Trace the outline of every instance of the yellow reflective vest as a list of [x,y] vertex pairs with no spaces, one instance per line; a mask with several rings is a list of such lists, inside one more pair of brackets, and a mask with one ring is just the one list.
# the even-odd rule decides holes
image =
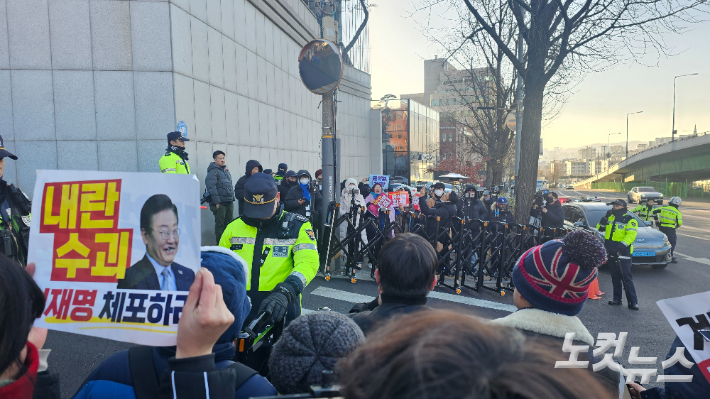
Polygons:
[[182,174],[190,174],[190,171],[188,162],[175,153],[168,151],[160,158],[159,163],[161,173]]
[[250,273],[247,282],[247,291],[270,291],[292,274],[296,276],[302,281],[304,288],[315,276],[319,267],[319,256],[317,250],[315,234],[308,219],[300,215],[282,211],[278,221],[274,221],[263,228],[259,228],[249,225],[239,218],[231,222],[226,228],[219,242],[219,246],[230,249],[243,258],[250,267]]
[[682,226],[682,215],[680,211],[676,208],[672,206],[668,205],[668,206],[661,207],[653,211],[654,216],[660,223],[660,227],[665,227],[676,228]]
[[620,242],[630,248],[630,252],[633,253],[633,242],[635,241],[638,231],[638,222],[634,219],[632,215],[627,212],[617,220],[616,216],[612,214],[607,218],[607,222],[603,224],[604,217],[597,225],[597,230],[605,232],[605,240],[616,242]]
[[652,204],[650,207],[646,204],[639,204],[638,206],[634,208],[631,212],[637,213],[640,218],[645,221],[648,221],[653,219],[653,212],[654,208]]

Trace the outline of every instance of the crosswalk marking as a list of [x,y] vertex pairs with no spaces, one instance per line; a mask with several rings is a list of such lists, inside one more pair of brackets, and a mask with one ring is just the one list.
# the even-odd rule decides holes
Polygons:
[[[515,312],[516,306],[491,301],[432,291],[428,297],[466,305],[492,309],[510,312]],[[373,297],[321,286],[311,292],[311,294],[324,297],[352,303],[362,303],[372,301]]]
[[688,260],[707,265],[710,265],[710,260],[706,258],[698,258],[683,254],[676,252],[674,254],[682,257]]

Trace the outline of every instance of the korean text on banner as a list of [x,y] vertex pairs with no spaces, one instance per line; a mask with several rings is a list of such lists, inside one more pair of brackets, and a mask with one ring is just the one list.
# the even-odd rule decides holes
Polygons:
[[393,201],[391,200],[389,196],[385,195],[381,195],[373,202],[380,208],[389,208]]
[[389,176],[385,175],[370,175],[369,178],[369,186],[372,187],[376,184],[380,184],[382,186],[383,190],[385,190],[389,188]]
[[708,306],[710,302],[710,291],[701,293],[674,298],[666,299],[658,301],[657,304],[675,332],[699,367],[706,379],[710,382],[710,342],[706,341],[702,334],[697,331],[705,329],[710,329],[710,312]]
[[421,211],[421,207],[419,205],[419,198],[420,198],[419,194],[415,194],[414,196],[413,203],[413,209],[417,211]]
[[392,200],[395,207],[403,206],[404,207],[408,207],[409,205],[409,194],[406,192],[393,192],[389,193],[390,200]]
[[177,326],[188,290],[200,265],[200,243],[199,182],[191,175],[168,175],[156,173],[130,173],[75,171],[39,171],[34,189],[33,214],[38,215],[39,225],[31,231],[28,261],[36,264],[35,280],[46,296],[45,310],[35,325],[55,330],[154,346],[171,346],[176,344]]

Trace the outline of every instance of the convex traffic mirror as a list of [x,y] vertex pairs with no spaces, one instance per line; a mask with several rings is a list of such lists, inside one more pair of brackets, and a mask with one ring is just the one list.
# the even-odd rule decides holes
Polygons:
[[299,71],[302,81],[308,90],[319,95],[324,95],[333,92],[338,86],[342,78],[343,68],[343,64],[341,55],[337,47],[332,43],[323,39],[316,39],[304,46],[299,55]]

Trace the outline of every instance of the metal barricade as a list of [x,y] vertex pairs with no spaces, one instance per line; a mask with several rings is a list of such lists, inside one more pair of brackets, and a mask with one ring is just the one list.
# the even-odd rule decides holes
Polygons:
[[[350,277],[352,283],[356,282],[356,270],[360,269],[359,263],[366,257],[372,265],[371,274],[372,278],[378,265],[378,251],[391,236],[406,232],[417,234],[426,239],[436,251],[439,265],[437,271],[439,286],[450,288],[459,295],[464,287],[477,291],[485,288],[505,295],[506,291],[513,289],[512,272],[518,259],[529,249],[553,239],[559,239],[565,236],[569,230],[501,222],[492,222],[454,217],[445,226],[440,217],[407,211],[390,221],[390,211],[382,211],[376,217],[364,207],[351,207],[351,212],[340,215],[340,205],[332,202],[319,244],[325,247],[322,272],[326,280],[331,279],[331,264],[334,259],[342,256],[344,260],[344,274]],[[343,237],[335,233],[344,224],[347,231]],[[367,241],[362,238],[363,232],[367,233]]]

